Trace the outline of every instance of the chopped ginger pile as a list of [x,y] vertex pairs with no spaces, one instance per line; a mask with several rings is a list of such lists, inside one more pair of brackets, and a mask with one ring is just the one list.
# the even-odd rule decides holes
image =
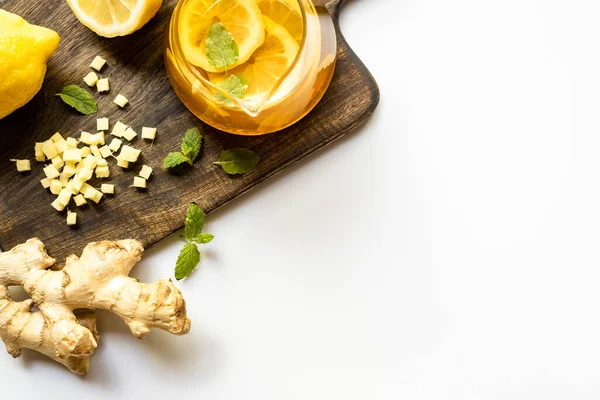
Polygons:
[[[56,133],[46,141],[35,144],[35,160],[46,165],[43,169],[45,177],[40,181],[43,187],[47,189],[57,197],[51,204],[58,212],[68,209],[70,205],[81,207],[87,205],[89,200],[97,204],[103,199],[105,194],[115,194],[115,184],[102,183],[99,188],[93,187],[89,182],[94,178],[103,180],[111,176],[109,160],[116,160],[117,167],[128,168],[138,160],[142,151],[123,141],[130,142],[137,137],[137,133],[129,126],[120,121],[115,123],[110,133],[113,137],[108,144],[106,135],[110,128],[110,118],[98,118],[96,122],[97,133],[81,132],[79,139],[70,137],[65,139],[60,133]],[[145,189],[147,185],[147,181],[152,173],[152,168],[144,164],[139,173],[139,177],[135,177],[132,186]],[[156,128],[142,127],[143,139],[155,140]],[[29,160],[15,160],[19,172],[31,170]],[[71,210],[67,210],[67,225],[75,225],[77,221],[77,214]]]

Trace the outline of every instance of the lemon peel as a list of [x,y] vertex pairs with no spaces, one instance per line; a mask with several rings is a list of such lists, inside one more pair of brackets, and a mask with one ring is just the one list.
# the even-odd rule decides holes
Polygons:
[[0,120],[30,101],[41,88],[47,69],[47,61],[56,50],[59,44],[60,38],[58,34],[50,29],[30,24],[19,16],[0,9],[0,77]]

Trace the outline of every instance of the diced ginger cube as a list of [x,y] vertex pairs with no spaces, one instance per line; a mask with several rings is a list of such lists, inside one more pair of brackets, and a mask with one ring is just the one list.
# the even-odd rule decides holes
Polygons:
[[58,155],[58,151],[57,151],[53,141],[50,139],[44,142],[43,141],[42,150],[44,154],[45,154],[46,158],[50,159]]
[[108,78],[99,79],[96,85],[98,92],[103,93],[108,92],[110,89],[109,80]]
[[84,184],[84,187],[82,187],[81,191],[86,199],[93,199],[97,190],[94,188],[88,185],[86,187]]
[[79,176],[75,176],[74,178],[69,181],[69,183],[70,187],[79,193],[85,183],[85,181]]
[[87,204],[87,202],[85,198],[82,194],[77,194],[73,199],[76,205],[76,206],[80,207],[86,204]]
[[91,149],[87,146],[83,147],[80,150],[81,157],[84,158],[91,154]]
[[67,162],[62,171],[62,173],[68,176],[73,176],[76,172],[76,163],[74,162]]
[[67,215],[66,220],[67,225],[71,226],[76,225],[77,221],[77,213],[69,211],[67,211]]
[[72,196],[72,192],[65,188],[63,188],[60,192],[57,198],[58,201],[65,206],[70,202]]
[[97,204],[100,202],[103,196],[103,193],[97,190],[95,190],[94,196],[90,199],[93,201]]
[[51,179],[49,189],[50,187],[50,192],[55,195],[58,195],[63,188],[62,185],[59,180],[55,179]]
[[108,178],[110,175],[110,171],[108,167],[97,167],[95,171],[97,179],[98,178]]
[[51,203],[52,207],[56,209],[58,211],[62,211],[64,210],[66,206],[59,202],[58,198]]
[[42,142],[36,142],[34,146],[34,149],[35,153],[41,152],[42,154],[43,152],[43,147],[44,143]]
[[56,132],[56,133],[52,135],[50,139],[54,142],[64,141],[64,137],[58,132]]
[[102,184],[101,187],[101,191],[105,194],[114,194],[114,184]]
[[97,121],[97,131],[108,131],[109,129],[109,118],[98,118]]
[[143,126],[141,135],[142,139],[153,140],[155,139],[157,130],[156,128],[144,127]]
[[91,71],[83,78],[84,82],[90,87],[94,87],[97,83],[99,79],[98,75],[93,71]]
[[49,160],[51,161],[53,166],[58,170],[64,165],[64,162],[62,158],[58,155]]
[[43,170],[47,178],[52,179],[58,178],[60,175],[59,171],[57,169],[54,165],[47,165]]
[[83,164],[84,168],[93,170],[97,165],[97,161],[96,157],[92,155],[88,155],[83,161]]
[[90,67],[94,69],[99,72],[100,72],[106,63],[106,60],[103,58],[99,56],[96,56],[90,65]]
[[24,172],[31,171],[31,167],[30,160],[24,159],[12,159],[11,161],[15,162],[16,164],[16,168],[18,172]]
[[51,182],[49,178],[44,178],[40,180],[40,182],[45,189],[46,187],[46,189],[50,187],[50,184]]
[[73,185],[73,180],[72,180],[68,182],[65,188],[65,189],[69,191],[73,196],[78,194],[79,192]]
[[112,156],[112,152],[109,147],[105,145],[98,149],[102,157],[105,158]]
[[112,132],[110,133],[114,136],[119,137],[123,137],[124,132],[126,131],[128,127],[120,121],[118,121],[113,128]]
[[97,145],[104,145],[105,143],[105,134],[102,130],[95,135],[95,141]]
[[66,140],[61,140],[54,142],[55,147],[58,153],[61,154],[63,153],[68,146]]
[[61,173],[59,177],[59,180],[63,187],[63,188],[66,187],[70,179],[70,178],[68,175]]
[[65,150],[63,156],[63,160],[66,162],[78,162],[82,160],[80,149],[76,148],[72,149],[69,149]]
[[78,141],[77,139],[71,137],[66,139],[67,147],[70,148],[75,148],[77,147],[79,142]]
[[152,174],[153,169],[150,167],[146,165],[144,165],[141,170],[139,174],[140,177],[142,177],[147,180],[149,179],[151,174]]
[[125,168],[129,168],[129,162],[125,160],[119,159],[118,158],[117,165],[120,167]]
[[79,140],[83,143],[88,145],[92,144],[92,134],[88,132],[84,131],[82,131]]
[[80,193],[81,193],[85,196],[87,192],[94,188],[90,185],[84,182],[80,189]]
[[90,135],[90,139],[88,144],[91,145],[104,145],[105,143],[105,137],[104,132],[97,132],[99,133]]
[[128,103],[128,99],[123,96],[124,95],[118,94],[114,100],[114,103],[118,105],[119,107],[124,108]]
[[118,158],[129,162],[136,162],[138,159],[141,152],[141,151],[130,146],[126,145],[125,144],[122,148]]
[[90,169],[83,167],[77,174],[77,176],[83,181],[87,181],[91,179],[92,178],[94,169]]
[[103,158],[97,146],[98,145],[91,145],[90,148],[93,155],[95,157],[98,159]]
[[40,162],[44,162],[46,159],[46,157],[43,151],[43,142],[39,142],[35,143],[35,157],[36,161]]
[[137,135],[137,133],[130,127],[126,129],[127,130],[123,133],[123,137],[129,141],[132,141]]
[[138,188],[146,188],[147,186],[147,180],[141,177],[134,177],[133,184],[132,186]]
[[113,138],[109,145],[108,144],[109,149],[113,152],[117,152],[119,149],[122,143],[122,141],[121,140],[117,138]]

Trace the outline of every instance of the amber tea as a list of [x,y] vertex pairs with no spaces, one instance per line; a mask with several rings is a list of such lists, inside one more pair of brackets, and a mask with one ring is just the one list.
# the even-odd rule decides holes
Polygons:
[[166,57],[169,76],[178,95],[190,110],[208,124],[229,132],[243,134],[261,134],[280,130],[296,122],[312,109],[323,95],[331,79],[335,63],[336,40],[333,25],[326,10],[317,10],[309,0],[183,0],[177,7],[172,20]]

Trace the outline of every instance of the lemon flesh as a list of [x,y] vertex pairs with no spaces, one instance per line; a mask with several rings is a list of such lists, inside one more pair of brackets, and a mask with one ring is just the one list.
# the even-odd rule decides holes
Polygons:
[[0,78],[0,120],[31,100],[41,88],[46,71],[46,63],[48,59],[57,49],[60,39],[59,35],[50,29],[30,24],[19,16],[0,9]]
[[303,24],[302,13],[299,5],[298,0],[259,0],[258,3],[260,9],[264,16],[269,18],[279,25],[284,26],[296,41],[300,44],[303,37]]
[[181,19],[179,29],[179,38],[185,58],[192,64],[203,69],[208,72],[222,72],[227,68],[216,68],[210,63],[206,54],[205,43],[209,29],[215,22],[221,22],[224,27],[233,37],[239,48],[239,57],[236,64],[228,67],[230,69],[238,65],[245,63],[264,42],[265,38],[265,28],[260,10],[255,0],[189,0],[181,11]]
[[162,4],[162,0],[67,0],[69,5],[76,16],[83,24],[99,35],[105,37],[111,37],[124,36],[132,33],[138,30],[146,24],[156,13]]
[[250,100],[259,100],[270,93],[275,87],[279,81],[286,73],[294,61],[299,51],[299,44],[284,27],[274,22],[269,17],[263,17],[266,33],[264,44],[258,48],[247,62],[237,67],[225,74],[216,74],[212,73],[208,74],[210,81],[217,85],[232,74],[245,77],[250,82],[244,98]]

